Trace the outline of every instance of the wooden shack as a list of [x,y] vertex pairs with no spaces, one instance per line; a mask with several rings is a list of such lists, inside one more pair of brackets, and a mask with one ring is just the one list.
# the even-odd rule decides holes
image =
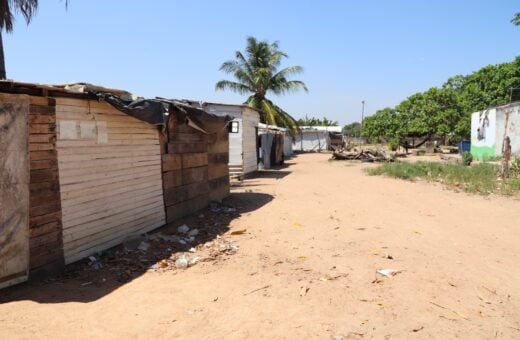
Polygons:
[[[152,124],[139,117],[146,105],[117,107],[114,103],[130,103],[119,99],[129,95],[123,91],[84,86],[81,91],[67,87],[48,86],[0,81],[0,199],[0,288],[26,279],[28,275],[43,276],[59,272],[64,265],[119,244],[130,235],[144,233],[204,207],[211,200],[220,200],[230,192],[227,168],[227,119],[214,117],[201,110],[187,109],[173,101],[150,101],[156,106],[167,108],[161,122]],[[100,94],[110,94],[108,102]]]
[[[229,171],[228,167],[229,153],[228,132],[225,118],[207,115],[201,115],[201,110],[180,103],[176,103],[174,114],[170,115],[167,126],[167,133],[168,141],[164,140],[163,145],[163,171],[166,213],[167,223],[207,206],[210,201],[219,201],[229,195]],[[191,112],[191,118],[186,117]]]

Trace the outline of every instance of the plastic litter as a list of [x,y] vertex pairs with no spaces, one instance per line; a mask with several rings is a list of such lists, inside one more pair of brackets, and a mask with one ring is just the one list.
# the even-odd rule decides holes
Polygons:
[[401,270],[391,269],[379,269],[375,272],[383,276],[388,277],[394,276],[402,272]]
[[148,242],[144,241],[142,241],[139,245],[137,249],[142,251],[144,252],[148,251],[149,247],[150,249],[150,244]]
[[177,228],[177,231],[180,233],[188,233],[190,230],[190,228],[185,224],[182,225]]
[[186,269],[188,267],[189,263],[188,259],[185,257],[183,256],[179,258],[175,261],[175,264],[176,268],[181,269]]

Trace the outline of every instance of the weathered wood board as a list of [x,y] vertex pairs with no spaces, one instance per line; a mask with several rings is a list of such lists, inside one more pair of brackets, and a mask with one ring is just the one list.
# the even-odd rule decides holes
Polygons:
[[120,243],[128,235],[145,232],[164,225],[166,221],[163,194],[161,168],[164,162],[174,169],[182,159],[162,160],[157,128],[138,120],[115,109],[108,104],[76,99],[57,98],[56,103],[58,163],[63,223],[63,242],[65,262],[70,263],[89,255]]
[[0,95],[0,288],[22,282],[28,279],[29,261],[29,159],[28,142],[29,138],[28,127],[29,97],[21,95]]

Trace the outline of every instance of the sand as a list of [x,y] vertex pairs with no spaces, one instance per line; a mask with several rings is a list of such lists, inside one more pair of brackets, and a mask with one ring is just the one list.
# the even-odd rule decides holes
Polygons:
[[[77,279],[30,283],[0,291],[0,339],[90,339],[94,338],[111,339],[283,339],[434,338],[439,339],[520,338],[520,200],[508,197],[471,195],[450,190],[436,184],[367,176],[362,170],[373,165],[340,161],[328,162],[328,154],[307,154],[295,157],[282,169],[245,181],[242,186],[234,188],[228,203],[239,207],[241,216],[230,221],[230,230],[226,235],[236,240],[240,251],[213,262],[203,262],[187,269],[161,273],[145,272],[126,283],[108,281],[103,284],[82,286]],[[391,278],[376,274],[376,269],[394,269],[402,271]],[[229,236],[231,230],[248,229],[241,235]]]

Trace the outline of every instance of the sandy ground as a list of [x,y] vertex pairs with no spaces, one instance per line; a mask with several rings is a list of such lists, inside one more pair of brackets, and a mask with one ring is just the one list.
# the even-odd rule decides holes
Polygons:
[[[145,272],[127,283],[108,282],[104,285],[81,286],[77,280],[71,279],[47,283],[35,282],[0,291],[0,339],[62,338],[67,339],[117,338],[122,339],[184,338],[189,339],[356,339],[361,338],[520,339],[520,200],[511,198],[474,196],[455,192],[434,184],[409,182],[365,175],[361,169],[372,165],[328,161],[329,155],[310,154],[296,157],[283,169],[244,182],[243,186],[234,189],[230,201],[244,212],[230,222],[230,230],[247,229],[246,234],[233,236],[239,246],[238,253],[213,262],[203,262],[187,269],[162,273]],[[391,278],[376,275],[376,270],[384,268],[403,270]]]

